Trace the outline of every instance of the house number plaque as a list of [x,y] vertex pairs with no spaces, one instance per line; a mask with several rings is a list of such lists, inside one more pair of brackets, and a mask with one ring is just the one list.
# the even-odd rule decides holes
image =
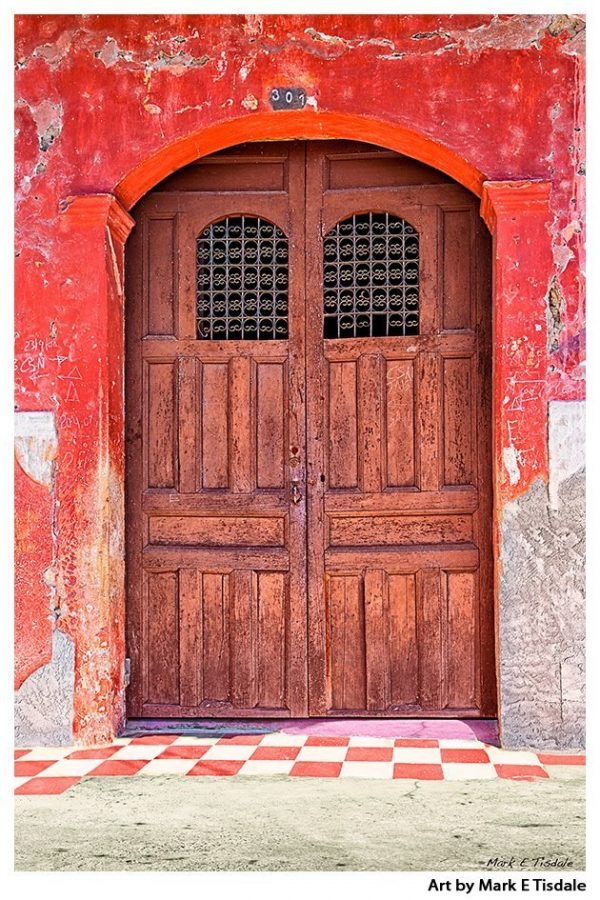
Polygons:
[[270,94],[270,102],[273,110],[296,109],[300,109],[304,108],[306,101],[306,94],[305,90],[299,87],[276,87],[271,89]]

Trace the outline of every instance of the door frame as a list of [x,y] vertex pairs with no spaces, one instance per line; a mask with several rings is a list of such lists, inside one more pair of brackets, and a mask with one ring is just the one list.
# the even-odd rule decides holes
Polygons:
[[[499,645],[500,599],[503,590],[501,517],[504,507],[531,486],[536,477],[547,478],[546,399],[543,385],[548,361],[545,293],[551,264],[551,241],[547,229],[551,182],[539,180],[488,181],[475,165],[439,143],[395,123],[346,113],[306,111],[261,112],[204,128],[172,143],[142,162],[115,185],[114,193],[82,194],[65,198],[60,224],[63,241],[77,246],[77,254],[86,260],[86,277],[80,280],[80,330],[94,335],[98,367],[98,392],[94,400],[90,428],[82,438],[80,473],[86,516],[77,522],[77,533],[62,538],[83,548],[75,557],[73,577],[94,605],[93,626],[76,632],[76,669],[73,718],[75,739],[80,743],[109,742],[123,727],[125,716],[124,698],[127,679],[125,652],[124,493],[125,412],[123,394],[124,364],[124,257],[126,240],[135,223],[128,211],[138,199],[168,175],[197,158],[251,140],[359,139],[401,153],[446,173],[481,199],[480,213],[493,237],[492,314],[492,419],[494,599],[499,722],[502,731],[502,649]],[[518,349],[526,337],[529,363],[525,364]],[[523,452],[525,435],[533,450]]]

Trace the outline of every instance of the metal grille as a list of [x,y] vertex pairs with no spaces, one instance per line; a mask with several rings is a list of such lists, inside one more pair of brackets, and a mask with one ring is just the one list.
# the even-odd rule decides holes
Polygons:
[[197,276],[196,304],[197,308],[197,338],[209,340],[263,340],[284,339],[288,338],[288,239],[275,224],[256,217],[242,215],[225,218],[206,227],[198,237],[196,246]]
[[415,335],[419,334],[419,234],[409,223],[387,212],[371,212],[354,215],[341,221],[326,235],[324,243],[324,338],[344,338]]

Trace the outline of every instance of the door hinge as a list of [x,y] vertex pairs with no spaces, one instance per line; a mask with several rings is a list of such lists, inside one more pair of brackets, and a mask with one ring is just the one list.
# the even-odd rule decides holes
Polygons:
[[130,685],[131,677],[131,662],[130,658],[125,658],[124,665],[124,687],[126,688]]

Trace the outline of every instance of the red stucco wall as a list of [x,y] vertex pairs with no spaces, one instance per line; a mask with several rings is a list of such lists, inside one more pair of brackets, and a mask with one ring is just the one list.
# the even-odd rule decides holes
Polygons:
[[[583,397],[583,288],[582,271],[583,149],[583,21],[573,16],[18,16],[16,33],[16,405],[18,410],[54,410],[58,434],[56,477],[50,504],[39,508],[40,527],[27,535],[29,554],[37,540],[40,573],[48,555],[47,536],[52,516],[56,514],[58,626],[72,634],[76,645],[76,691],[88,712],[75,725],[84,729],[86,717],[101,716],[118,675],[99,661],[108,642],[122,640],[122,610],[110,619],[115,633],[107,633],[105,613],[90,602],[102,563],[81,537],[93,529],[97,511],[88,507],[90,484],[110,495],[110,478],[102,458],[96,424],[99,407],[106,405],[114,459],[118,459],[123,424],[118,400],[121,385],[109,382],[104,354],[119,358],[122,348],[105,323],[81,314],[81,288],[90,272],[103,267],[110,290],[120,303],[118,288],[114,286],[119,260],[93,260],[75,232],[67,234],[58,227],[66,199],[74,194],[116,192],[126,204],[134,201],[136,186],[144,181],[128,176],[152,156],[207,128],[269,112],[269,91],[275,85],[302,85],[310,96],[306,115],[316,117],[324,113],[366,116],[427,138],[442,167],[448,157],[464,163],[464,182],[475,188],[482,180],[543,179],[551,182],[548,262],[533,289],[545,298],[548,335],[544,351],[532,353],[527,342],[527,303],[518,310],[524,324],[522,337],[501,348],[509,376],[506,401],[522,413],[530,402],[540,411],[548,400]],[[33,561],[17,570],[17,659],[26,674],[31,668],[27,661],[50,659],[50,629],[43,630],[45,650],[32,646],[29,600],[32,579],[40,585]],[[512,438],[520,472],[517,485],[506,475],[513,493],[525,490],[535,475],[546,475],[542,428],[532,443],[522,428]],[[98,666],[77,686],[82,633],[98,651]],[[28,508],[31,489],[21,478],[17,486],[17,507]]]

